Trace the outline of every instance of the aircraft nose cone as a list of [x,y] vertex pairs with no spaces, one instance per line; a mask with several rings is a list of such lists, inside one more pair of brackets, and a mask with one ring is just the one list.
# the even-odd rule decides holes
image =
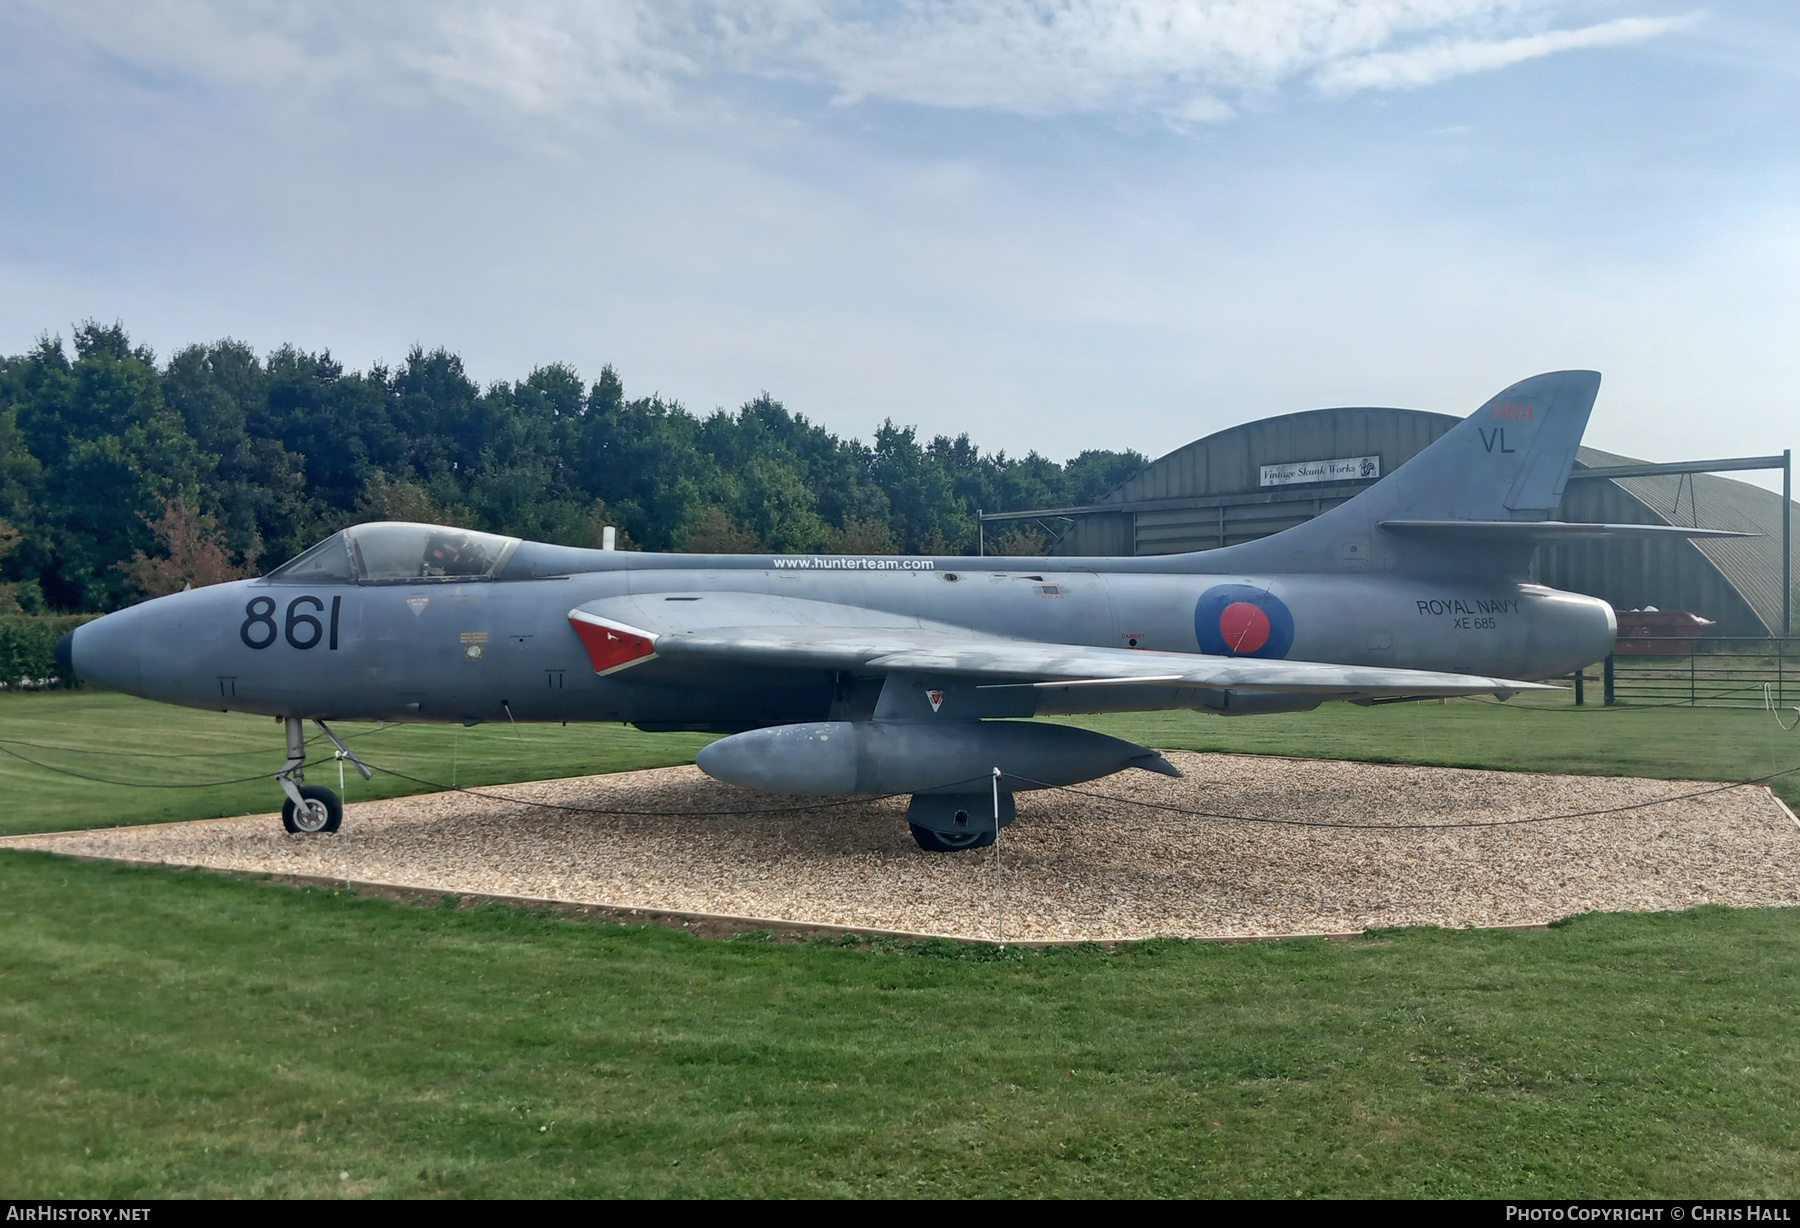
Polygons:
[[81,677],[84,681],[131,694],[140,693],[140,645],[143,617],[141,606],[114,613],[84,624],[63,638],[57,649],[58,665],[73,668],[76,643],[79,639]]
[[54,652],[59,677],[66,682],[74,679],[73,651],[74,632],[70,631],[62,636],[57,642]]

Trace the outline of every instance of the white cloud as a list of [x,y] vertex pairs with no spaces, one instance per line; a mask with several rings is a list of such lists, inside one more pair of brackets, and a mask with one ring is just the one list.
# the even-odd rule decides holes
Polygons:
[[1178,126],[1226,119],[1238,101],[1309,80],[1328,93],[1422,85],[1553,53],[1649,38],[1678,29],[1692,18],[1628,17],[1550,33],[1542,28],[1559,14],[1592,7],[1592,0],[971,0],[907,0],[879,6],[852,0],[544,0],[510,5],[474,0],[297,6],[248,0],[165,0],[67,5],[25,0],[39,21],[121,62],[233,86],[330,89],[356,79],[383,88],[425,85],[537,115],[597,102],[664,109],[681,90],[704,90],[720,75],[806,83],[830,91],[841,103],[877,98],[922,105],[1036,115],[1106,112],[1158,113]]
[[1234,117],[1237,113],[1236,108],[1211,95],[1199,95],[1165,110],[1164,114],[1171,126],[1179,130],[1201,125],[1223,122]]
[[[1554,50],[1594,21],[1595,4],[1533,0],[1079,6],[905,4],[877,11],[816,0],[558,4],[309,7],[166,0],[30,8],[0,5],[0,105],[14,135],[0,155],[0,328],[16,352],[44,327],[118,315],[160,349],[222,334],[333,349],[354,366],[401,356],[413,340],[459,349],[481,378],[515,377],[540,361],[616,362],[635,392],[657,387],[703,410],[769,389],[837,430],[864,434],[884,416],[1064,457],[1085,446],[1171,447],[1235,420],[1325,403],[1398,403],[1461,411],[1528,371],[1579,364],[1607,370],[1616,429],[1595,441],[1635,455],[1680,456],[1701,411],[1721,453],[1786,447],[1800,305],[1792,103],[1746,105],[1740,65],[1670,75],[1627,54],[1590,115],[1540,95],[1503,108],[1444,108],[1424,89],[1396,95],[1386,125],[1328,106],[1268,115],[1266,91],[1314,91],[1328,69],[1460,43]],[[1120,140],[1088,123],[993,154],[982,125],[920,110],[901,124],[805,121],[832,94],[1032,114],[1134,111],[1181,127],[1262,111],[1253,140]],[[1467,191],[1532,157],[1530,193]],[[1356,88],[1443,79],[1391,67]],[[1447,71],[1476,71],[1500,61],[1487,52],[1452,56]],[[1793,98],[1785,60],[1763,80],[1768,96]],[[741,107],[745,79],[784,82]],[[1723,10],[1707,26],[1715,45],[1732,32]],[[509,118],[497,141],[470,117]],[[1606,0],[1609,19],[1651,1]],[[683,122],[631,122],[646,107]]]
[[273,0],[98,0],[72,5],[43,0],[23,0],[14,21],[29,11],[38,23],[98,55],[102,69],[129,66],[141,73],[274,94],[321,96],[352,86],[384,94],[432,86],[467,92],[527,114],[556,110],[581,102],[615,102],[654,106],[666,103],[669,81],[703,71],[652,8],[636,0],[588,0],[578,3],[494,4],[479,0],[401,0],[372,6],[336,0],[297,6]]
[[21,0],[8,16],[13,23],[31,21],[97,54],[115,70],[124,65],[143,73],[169,74],[195,81],[232,87],[289,88],[301,82],[323,83],[369,72],[375,65],[371,50],[379,41],[368,19],[349,6],[286,7],[271,3],[220,4],[202,0],[99,0],[72,6],[49,0]]
[[796,56],[850,90],[920,103],[987,107],[1032,114],[1147,106],[1161,108],[1196,88],[1236,91],[1270,89],[1343,56],[1372,52],[1414,32],[1479,26],[1539,7],[1530,0],[1152,0],[1056,4],[1035,0],[989,3],[945,0],[909,7],[900,21],[834,21],[823,24]]
[[526,113],[552,111],[576,101],[636,104],[660,109],[670,102],[670,82],[699,74],[705,67],[649,8],[632,0],[601,0],[577,5],[501,6],[466,4],[435,7],[420,25],[424,37],[394,48],[395,60],[440,83],[496,95]]
[[1563,51],[1641,41],[1693,24],[1694,15],[1667,18],[1623,18],[1576,29],[1554,31],[1494,41],[1440,41],[1399,51],[1375,53],[1330,63],[1316,75],[1317,84],[1327,93],[1345,93],[1364,88],[1402,88],[1428,85],[1450,77],[1499,68]]

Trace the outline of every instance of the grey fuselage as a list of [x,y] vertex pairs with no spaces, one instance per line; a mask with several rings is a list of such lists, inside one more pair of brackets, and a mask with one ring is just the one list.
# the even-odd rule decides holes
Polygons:
[[[1398,667],[1535,680],[1563,675],[1606,656],[1616,631],[1612,610],[1600,600],[1488,574],[1465,559],[1426,559],[1428,574],[1408,574],[1419,554],[1360,545],[1298,560],[1272,558],[1265,547],[1286,535],[1198,556],[1038,559],[817,556],[705,556],[599,551],[524,542],[491,580],[461,583],[246,580],[170,595],[108,616],[80,629],[70,650],[78,674],[121,691],[173,704],[284,717],[429,721],[622,721],[653,729],[737,729],[825,719],[866,719],[881,682],[820,670],[711,665],[655,658],[616,674],[598,675],[568,618],[576,606],[620,597],[689,606],[738,600],[823,602],[1007,637],[1068,644],[1200,653],[1196,604],[1222,585],[1260,591],[1291,613],[1291,641],[1279,655],[1305,661]],[[1137,685],[1019,691],[998,716],[1193,707],[1256,711],[1194,688]],[[1284,574],[1278,563],[1296,561],[1317,569]]]
[[[896,671],[890,705],[922,693],[958,719],[1186,707],[1245,714],[1315,707],[1324,697],[1403,697],[1427,676],[1379,679],[1371,695],[1353,685],[1255,686],[1280,670],[1213,667],[1232,657],[1457,676],[1451,693],[1504,692],[1506,683],[1560,677],[1609,654],[1617,626],[1607,603],[1530,583],[1534,542],[1546,534],[1614,532],[1621,526],[1551,525],[1600,384],[1598,373],[1566,370],[1532,377],[1506,389],[1422,452],[1349,501],[1271,537],[1207,552],[1147,558],[988,559],[875,556],[698,556],[577,549],[398,521],[346,530],[264,577],[154,599],[82,627],[57,650],[78,675],[154,700],[286,717],[447,721],[628,721],[647,728],[743,730],[772,725],[875,719],[883,686],[881,656],[809,655],[808,627],[820,643],[857,627],[886,628],[918,642],[1080,646],[1108,668],[1099,677],[1030,666],[1024,679],[986,669],[986,684]],[[757,628],[780,628],[778,656],[732,651],[683,656],[679,646],[708,631],[726,649],[755,644]],[[1132,679],[1112,671],[1131,650],[1146,651],[1144,676]],[[1245,678],[1217,690],[1156,680]],[[671,651],[650,650],[665,631]]]

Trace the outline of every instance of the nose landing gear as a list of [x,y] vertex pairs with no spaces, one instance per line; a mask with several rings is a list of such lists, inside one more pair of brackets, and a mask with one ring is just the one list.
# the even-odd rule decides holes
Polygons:
[[284,828],[291,834],[323,834],[337,831],[341,825],[343,809],[341,801],[334,792],[325,787],[302,785],[297,790],[301,799],[298,804],[291,797],[283,802],[282,815]]
[[[304,722],[299,718],[290,717],[284,719],[288,759],[275,779],[287,796],[282,808],[284,830],[292,834],[326,834],[339,830],[343,815],[342,801],[333,791],[322,786],[304,784],[305,749]],[[348,760],[365,780],[372,779],[372,771],[356,757],[323,720],[314,721],[336,747],[338,758]]]

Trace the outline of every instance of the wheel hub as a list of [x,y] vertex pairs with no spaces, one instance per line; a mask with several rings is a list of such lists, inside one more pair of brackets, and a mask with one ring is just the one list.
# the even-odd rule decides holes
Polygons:
[[330,816],[329,809],[322,801],[309,798],[300,806],[295,809],[294,824],[301,831],[309,834],[321,832],[327,824]]

